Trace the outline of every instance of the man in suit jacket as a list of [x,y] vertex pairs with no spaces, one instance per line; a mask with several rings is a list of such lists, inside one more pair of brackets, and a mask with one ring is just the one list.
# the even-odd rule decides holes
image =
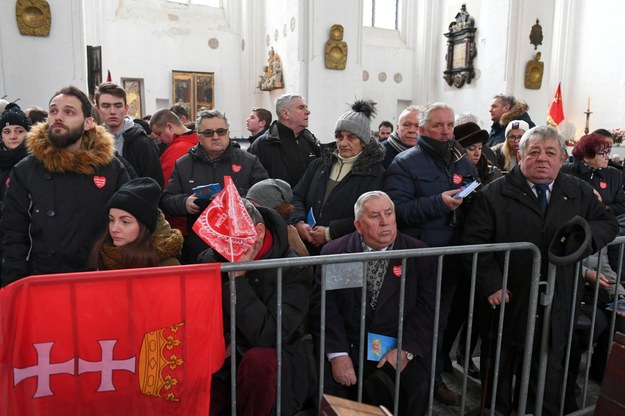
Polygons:
[[[373,404],[383,404],[392,407],[392,402],[381,397],[380,393],[392,389],[399,355],[401,359],[399,414],[419,415],[427,412],[429,377],[428,364],[431,356],[433,331],[435,291],[435,266],[432,258],[409,258],[406,262],[406,277],[403,341],[402,350],[393,347],[385,353],[379,354],[379,361],[365,360],[363,377],[365,394],[364,400]],[[325,393],[355,399],[357,391],[360,324],[361,287],[328,291],[326,298],[326,356],[320,359],[326,367]],[[360,196],[355,205],[355,226],[357,231],[330,242],[322,249],[322,254],[350,253],[354,252],[394,250],[427,247],[422,242],[397,232],[393,201],[382,191],[371,191]],[[396,338],[398,334],[399,300],[402,266],[402,259],[368,261],[367,272],[367,291],[366,332],[372,339]],[[314,290],[311,311],[313,326],[320,323],[320,277],[318,274]],[[318,334],[318,328],[313,328],[313,333]]]

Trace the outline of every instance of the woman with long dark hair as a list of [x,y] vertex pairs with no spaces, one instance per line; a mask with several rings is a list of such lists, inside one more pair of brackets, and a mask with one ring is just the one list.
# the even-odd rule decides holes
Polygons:
[[114,194],[109,203],[109,227],[100,239],[94,245],[91,255],[91,267],[100,270],[104,270],[180,265],[178,258],[181,253],[183,238],[179,230],[171,228],[158,207],[158,203],[161,195],[161,189],[157,182],[150,178],[144,177],[131,180],[125,184]]

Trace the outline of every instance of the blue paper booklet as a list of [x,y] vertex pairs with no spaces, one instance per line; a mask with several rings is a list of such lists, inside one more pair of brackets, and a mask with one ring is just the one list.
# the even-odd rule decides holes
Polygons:
[[388,351],[392,349],[397,347],[397,338],[382,335],[373,333],[367,333],[367,359],[371,361],[378,361],[387,354]]
[[201,199],[210,199],[221,191],[221,187],[219,183],[212,183],[214,184],[203,185],[192,188],[193,191],[196,196]]
[[306,219],[307,224],[313,227],[316,225],[316,220],[315,218],[311,207],[308,212],[307,217],[307,221]]

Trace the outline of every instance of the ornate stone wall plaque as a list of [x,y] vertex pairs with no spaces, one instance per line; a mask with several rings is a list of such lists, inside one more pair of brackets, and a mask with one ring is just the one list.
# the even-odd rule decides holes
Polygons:
[[447,69],[443,72],[445,80],[449,86],[453,85],[460,89],[465,83],[470,84],[475,75],[475,70],[473,66],[473,60],[477,54],[475,39],[475,33],[477,29],[475,26],[475,20],[466,10],[466,5],[463,4],[460,11],[449,25],[449,32],[444,34],[447,39],[447,51],[446,55]]
[[345,41],[343,41],[343,37],[344,29],[342,25],[338,24],[333,24],[330,30],[330,37],[326,43],[325,50],[325,62],[326,68],[331,69],[344,70],[346,66],[348,47]]
[[16,5],[16,18],[19,31],[21,35],[49,37],[51,22],[51,14],[50,7],[47,1],[43,0],[17,0]]

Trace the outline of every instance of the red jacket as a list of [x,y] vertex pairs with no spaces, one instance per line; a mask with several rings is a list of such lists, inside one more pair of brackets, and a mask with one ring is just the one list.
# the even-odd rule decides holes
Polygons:
[[[175,135],[172,142],[161,155],[160,161],[163,172],[164,182],[164,187],[166,187],[175,165],[176,160],[186,154],[190,148],[197,144],[199,140],[196,131],[190,131],[182,135]],[[172,227],[179,229],[186,237],[187,231],[186,217],[176,217],[166,214],[166,218]]]

